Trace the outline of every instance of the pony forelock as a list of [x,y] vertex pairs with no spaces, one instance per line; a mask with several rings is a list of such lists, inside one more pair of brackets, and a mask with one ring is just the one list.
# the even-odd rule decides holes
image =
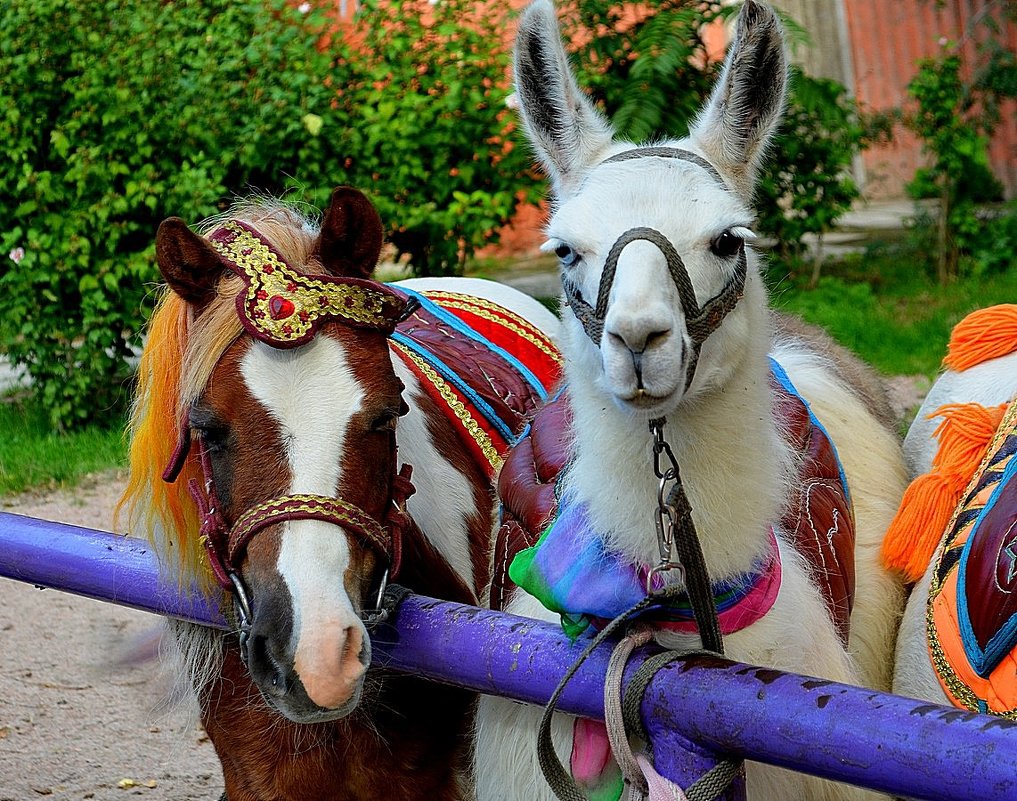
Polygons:
[[[114,511],[118,521],[125,512],[128,530],[145,535],[159,554],[165,574],[175,575],[181,588],[195,581],[199,589],[209,595],[215,586],[200,540],[198,510],[187,488],[191,479],[203,480],[196,449],[191,449],[176,480],[170,484],[161,478],[180,440],[191,404],[201,396],[220,357],[244,331],[235,310],[236,297],[243,285],[240,279],[228,273],[219,282],[215,298],[196,317],[192,308],[170,289],[164,288],[147,328],[146,342],[139,365],[137,389],[128,426],[130,438],[128,483]],[[200,228],[206,236],[226,219],[239,219],[254,226],[271,241],[289,265],[309,273],[319,273],[322,267],[311,256],[317,233],[316,225],[280,201],[260,200],[240,202],[223,215],[206,221]]]

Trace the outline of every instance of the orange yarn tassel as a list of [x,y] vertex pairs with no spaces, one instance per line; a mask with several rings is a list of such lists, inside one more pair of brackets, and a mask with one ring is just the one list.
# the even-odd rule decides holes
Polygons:
[[943,361],[943,365],[955,371],[963,371],[982,362],[1005,355],[1017,350],[1017,304],[1002,304],[972,312],[956,325],[952,332],[946,356]]
[[989,408],[973,404],[948,404],[937,409],[929,418],[942,417],[942,421],[933,433],[940,443],[930,472],[916,478],[906,490],[899,509],[884,538],[881,554],[884,565],[903,574],[908,581],[917,581],[924,573],[961,499],[965,489],[982,463],[986,450],[1002,420],[1007,404]]

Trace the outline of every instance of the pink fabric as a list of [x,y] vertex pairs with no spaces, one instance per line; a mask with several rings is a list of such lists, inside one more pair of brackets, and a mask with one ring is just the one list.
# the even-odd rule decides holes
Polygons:
[[648,793],[645,801],[687,801],[687,797],[680,787],[658,774],[649,760],[644,755],[640,754],[635,757],[648,783]]
[[585,787],[594,787],[600,782],[603,773],[612,760],[612,755],[606,729],[603,722],[580,718],[575,721],[573,735],[573,746],[571,758],[571,773],[576,782]]

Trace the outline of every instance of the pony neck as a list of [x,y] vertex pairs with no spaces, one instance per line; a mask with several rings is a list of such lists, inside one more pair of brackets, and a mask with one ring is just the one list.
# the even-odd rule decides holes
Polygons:
[[[773,393],[769,385],[768,337],[763,336],[753,352],[747,353],[721,386],[683,403],[668,417],[664,432],[678,462],[711,579],[715,582],[749,571],[768,547],[771,525],[779,520],[785,501],[792,457],[780,434],[772,413]],[[621,410],[587,377],[593,373],[573,364],[569,381],[573,404],[574,461],[564,488],[578,501],[588,504],[592,524],[604,539],[606,546],[642,563],[655,564],[658,558],[654,521],[657,503],[658,480],[654,474],[651,439],[646,420]]]

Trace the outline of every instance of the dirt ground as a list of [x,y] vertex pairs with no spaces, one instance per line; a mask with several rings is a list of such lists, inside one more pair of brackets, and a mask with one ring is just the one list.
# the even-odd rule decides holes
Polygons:
[[[222,791],[221,771],[210,742],[186,711],[161,709],[170,684],[155,661],[123,664],[124,656],[142,651],[158,632],[161,619],[145,613],[52,590],[40,590],[22,583],[0,578],[0,801],[38,801],[45,798],[104,801],[122,801],[138,795],[152,801],[216,801]],[[28,494],[0,502],[3,511],[110,531],[111,511],[123,484],[119,476],[103,474],[71,493]]]
[[[125,654],[137,654],[158,631],[160,620],[145,613],[0,578],[0,801],[36,801],[43,797],[116,801],[139,795],[150,801],[216,801],[223,787],[216,755],[202,730],[181,709],[172,714],[161,708],[169,688],[155,661],[123,664]],[[112,509],[123,482],[116,474],[95,477],[73,492],[28,494],[0,501],[0,510],[110,531]],[[902,418],[913,412],[929,384],[923,378],[901,377],[889,380],[890,397]]]

